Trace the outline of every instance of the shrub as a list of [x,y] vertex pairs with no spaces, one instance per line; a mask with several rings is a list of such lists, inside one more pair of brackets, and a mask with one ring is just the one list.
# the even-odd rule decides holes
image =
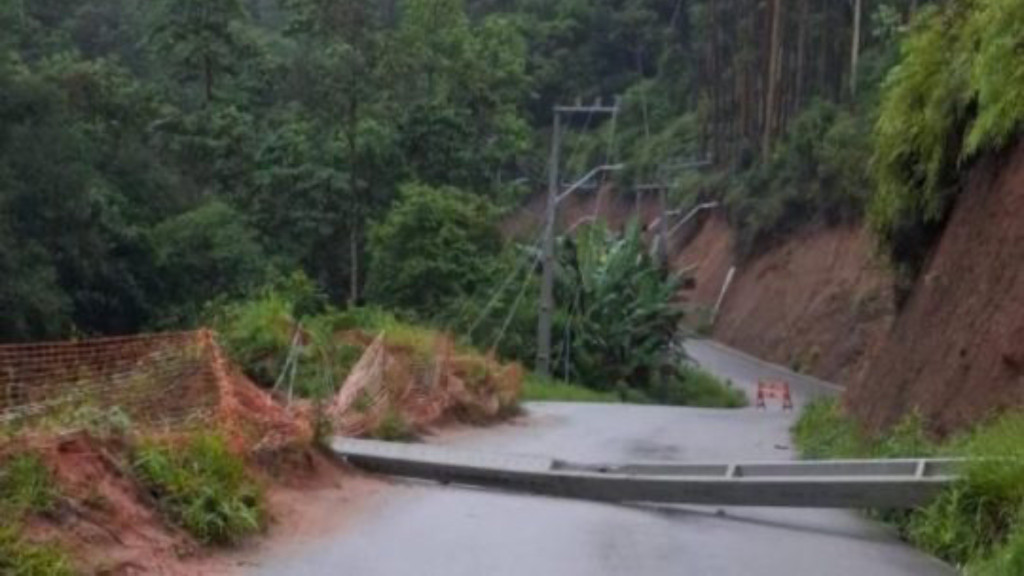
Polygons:
[[407,185],[402,189],[401,198],[384,220],[371,228],[369,240],[368,294],[374,302],[386,307],[404,310],[423,318],[434,317],[453,301],[472,293],[491,280],[494,260],[501,251],[501,239],[492,207],[480,198],[454,188],[433,188],[422,185]]
[[216,324],[219,336],[231,358],[240,364],[249,376],[263,385],[273,384],[281,372],[294,336],[295,320],[292,314],[292,303],[276,291],[266,290],[253,298],[224,306],[218,313]]
[[300,397],[321,398],[330,394],[342,382],[361,355],[363,348],[339,340],[335,335],[338,330],[349,328],[352,322],[348,315],[328,308],[324,295],[302,274],[296,273],[261,290],[255,297],[221,306],[214,314],[220,337],[232,359],[241,365],[249,376],[264,386],[272,386],[281,377],[295,337],[295,328],[301,328],[303,344],[298,356],[293,389]]
[[225,295],[238,296],[257,286],[265,280],[267,267],[264,254],[255,237],[255,232],[245,224],[244,217],[227,205],[217,201],[212,201],[191,211],[169,219],[156,227],[151,234],[155,260],[162,282],[163,324],[173,326],[193,324],[199,318],[202,307],[210,301]]
[[260,530],[264,523],[263,493],[261,488],[249,475],[242,459],[231,452],[223,438],[210,434],[201,434],[192,437],[182,446],[150,441],[143,443],[135,449],[132,459],[132,467],[136,475],[155,497],[160,508],[171,521],[181,526],[201,542],[208,544],[228,544]]

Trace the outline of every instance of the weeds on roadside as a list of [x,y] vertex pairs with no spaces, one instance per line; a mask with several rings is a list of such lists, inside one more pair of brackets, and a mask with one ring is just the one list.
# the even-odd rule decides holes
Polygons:
[[183,447],[146,440],[133,451],[132,464],[134,472],[155,498],[159,507],[171,521],[179,525],[204,544],[230,544],[261,529],[265,519],[262,487],[249,477],[242,459],[231,452],[223,438],[210,434],[201,434],[191,437]]
[[746,406],[748,402],[745,394],[740,390],[732,387],[731,384],[696,366],[689,364],[683,364],[678,370],[676,377],[670,379],[669,384],[665,389],[663,398],[659,398],[662,402],[673,405],[712,408],[737,408]]
[[554,401],[577,402],[617,403],[622,401],[614,391],[600,391],[555,379],[542,377],[531,372],[525,376],[523,386],[522,399],[528,401]]
[[940,454],[965,457],[958,481],[927,506],[909,511],[874,511],[879,517],[897,526],[903,536],[913,544],[962,568],[967,576],[1018,576],[1024,573],[1024,414],[1009,414],[979,426],[973,431],[940,444],[928,437],[924,420],[918,412],[912,412],[892,428],[876,436],[867,435],[841,408],[836,400],[814,402],[807,406],[793,429],[794,439],[804,458],[897,457],[920,457]]

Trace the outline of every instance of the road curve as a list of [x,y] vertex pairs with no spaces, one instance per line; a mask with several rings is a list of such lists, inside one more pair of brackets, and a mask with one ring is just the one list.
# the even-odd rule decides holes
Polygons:
[[[398,482],[350,529],[258,558],[247,570],[252,574],[472,576],[529,575],[576,576],[627,575],[689,575],[841,576],[954,575],[956,571],[898,541],[888,529],[851,512],[827,510],[626,506],[538,497],[411,482]],[[645,406],[538,403],[528,405],[529,416],[520,422],[446,438],[444,442],[477,450],[533,454],[592,461],[774,459],[792,458],[787,432],[794,416],[773,406],[768,410],[715,410]],[[797,406],[812,397],[836,392],[825,385],[712,343],[695,341],[686,346],[692,358],[749,392],[758,378],[784,378],[792,383]]]

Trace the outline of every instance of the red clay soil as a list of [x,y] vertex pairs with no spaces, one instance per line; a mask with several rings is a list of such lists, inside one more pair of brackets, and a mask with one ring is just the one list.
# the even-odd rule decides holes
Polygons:
[[866,373],[851,384],[848,394],[848,407],[873,429],[892,424],[908,411],[917,408],[940,434],[963,428],[995,412],[1024,404],[1024,223],[1024,143],[1002,157],[983,160],[970,173],[967,184],[929,264],[887,338],[879,346]]
[[885,332],[891,321],[893,311],[890,276],[884,266],[875,259],[872,240],[864,230],[853,227],[807,229],[740,268],[728,293],[714,330],[714,338],[760,357],[843,384],[863,366],[871,347]]
[[45,518],[32,518],[28,524],[28,534],[34,539],[58,543],[76,562],[76,567],[84,574],[152,574],[185,575],[198,573],[187,566],[185,558],[196,555],[199,548],[186,534],[168,525],[158,516],[148,494],[133,481],[124,468],[124,446],[114,441],[98,441],[83,434],[76,434],[45,445],[36,449],[53,472],[63,496],[55,514]]
[[234,573],[255,548],[276,547],[316,535],[320,530],[339,528],[386,484],[352,470],[307,447],[282,448],[255,456],[249,470],[266,486],[267,507],[271,517],[267,538],[252,539],[233,551],[202,549],[190,536],[161,518],[150,495],[132,479],[126,468],[126,446],[121,440],[99,440],[82,432],[55,439],[34,439],[7,446],[5,452],[26,450],[40,455],[52,472],[61,494],[56,512],[28,519],[26,536],[35,541],[55,543],[70,555],[79,573],[115,575],[154,574],[170,576],[224,575]]

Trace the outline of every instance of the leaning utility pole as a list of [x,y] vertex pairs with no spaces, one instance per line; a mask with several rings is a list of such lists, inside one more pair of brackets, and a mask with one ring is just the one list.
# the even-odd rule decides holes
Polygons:
[[559,165],[562,139],[561,128],[561,118],[563,114],[567,115],[583,113],[592,114],[610,114],[614,117],[618,112],[618,102],[613,106],[603,106],[599,101],[593,105],[555,106],[553,110],[553,124],[552,143],[549,160],[548,196],[546,206],[542,245],[542,278],[537,340],[538,348],[535,369],[537,374],[545,377],[550,375],[551,350],[551,327],[554,308],[555,230],[557,222],[557,205],[560,199],[559,188]]

